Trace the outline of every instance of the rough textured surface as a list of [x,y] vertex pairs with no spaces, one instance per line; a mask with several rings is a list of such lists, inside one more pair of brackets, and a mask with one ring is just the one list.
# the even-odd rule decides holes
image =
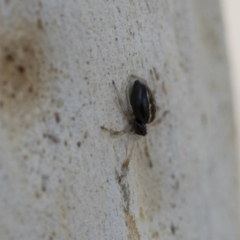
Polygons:
[[[238,228],[237,174],[233,139],[232,112],[228,71],[225,54],[219,4],[217,0],[191,1],[152,0],[148,1],[102,1],[6,0],[0,2],[0,153],[0,225],[1,239],[82,239],[110,239],[161,239],[196,240],[209,239],[213,240],[240,239]],[[135,74],[147,79],[150,87],[156,89],[156,99],[159,109],[159,117],[164,110],[170,111],[160,125],[148,127],[149,133],[146,139],[137,141],[127,173],[123,173],[121,167],[126,155],[127,135],[117,138],[113,138],[100,129],[101,125],[121,130],[127,123],[117,104],[115,92],[110,82],[114,79],[123,97],[129,74]],[[148,167],[149,157],[154,167]]]

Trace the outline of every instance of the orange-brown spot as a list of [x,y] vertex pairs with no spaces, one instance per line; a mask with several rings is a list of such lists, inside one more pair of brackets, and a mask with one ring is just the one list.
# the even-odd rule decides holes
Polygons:
[[159,239],[159,233],[156,231],[152,233],[152,238],[157,239]]
[[128,236],[128,240],[140,240],[140,235],[138,231],[138,229],[136,225],[136,223],[133,217],[129,211],[128,210],[125,214],[125,220],[129,230]]
[[49,139],[54,143],[56,143],[56,144],[60,142],[59,138],[58,138],[52,134],[46,133],[44,133],[43,136],[44,138],[48,138]]

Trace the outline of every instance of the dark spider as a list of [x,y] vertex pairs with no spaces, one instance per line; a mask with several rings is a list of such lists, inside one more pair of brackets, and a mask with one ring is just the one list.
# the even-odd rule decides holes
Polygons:
[[[130,131],[140,136],[145,136],[147,133],[147,128],[146,124],[152,123],[155,118],[156,114],[156,105],[154,95],[150,89],[147,85],[147,82],[143,79],[132,74],[129,79],[129,84],[126,90],[126,97],[128,101],[128,111],[125,111],[122,100],[119,93],[114,80],[112,83],[116,91],[118,97],[118,101],[121,108],[124,114],[129,121],[129,125],[125,127],[122,131],[116,131],[111,129],[105,128],[103,125],[101,128],[107,131],[112,135],[121,135]],[[129,155],[123,164],[123,168],[127,168],[132,154],[133,146]],[[167,113],[165,111],[164,115]]]

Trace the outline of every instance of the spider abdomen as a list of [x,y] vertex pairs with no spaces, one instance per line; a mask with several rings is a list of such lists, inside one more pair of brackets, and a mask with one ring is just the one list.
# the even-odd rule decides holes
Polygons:
[[137,120],[145,124],[151,123],[154,120],[156,112],[156,107],[153,95],[150,89],[144,84],[138,80],[136,80],[133,84],[130,95],[130,103],[132,107],[133,113]]

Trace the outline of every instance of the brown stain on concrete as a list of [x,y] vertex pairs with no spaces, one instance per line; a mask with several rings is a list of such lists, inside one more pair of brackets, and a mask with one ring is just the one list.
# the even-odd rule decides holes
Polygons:
[[152,233],[152,238],[155,239],[159,239],[159,233],[156,231]]
[[0,100],[1,106],[0,111],[4,111],[12,117],[21,114],[28,113],[39,104],[39,97],[43,94],[46,89],[44,86],[47,81],[44,77],[46,72],[46,62],[44,52],[47,48],[43,39],[43,32],[38,29],[35,21],[31,22],[20,19],[19,23],[6,27],[6,31],[1,31],[0,36]]
[[137,226],[135,221],[133,217],[129,211],[126,211],[125,214],[125,220],[129,230],[128,239],[129,240],[140,240],[140,234],[139,234]]

